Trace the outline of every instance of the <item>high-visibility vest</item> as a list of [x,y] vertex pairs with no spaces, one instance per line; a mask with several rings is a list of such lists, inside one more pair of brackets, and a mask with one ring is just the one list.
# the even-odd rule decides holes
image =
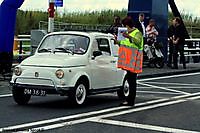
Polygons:
[[[133,42],[132,44],[128,38],[124,38],[126,39],[120,41],[120,45],[126,45],[126,46],[135,48],[141,50],[143,50],[143,39],[142,40],[141,44],[136,44]],[[141,32],[137,29],[136,29],[130,33],[129,34],[130,36],[135,37],[138,32],[142,33]],[[143,37],[141,33],[141,35],[142,39]]]
[[[129,39],[126,39],[120,42],[120,44],[121,44],[119,48],[118,62],[117,67],[122,69],[130,71],[134,73],[141,73],[142,71],[143,54],[143,39],[142,41],[140,45],[141,46],[139,46],[135,44],[130,42]],[[135,30],[130,34],[128,35],[131,35],[133,37],[140,31],[136,29],[137,30]]]

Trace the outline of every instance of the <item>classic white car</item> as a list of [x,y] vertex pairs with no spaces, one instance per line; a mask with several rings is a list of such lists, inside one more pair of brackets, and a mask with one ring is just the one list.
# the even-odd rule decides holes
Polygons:
[[57,32],[51,33],[45,36],[38,47],[34,55],[26,59],[17,66],[15,67],[11,82],[12,87],[12,91],[14,99],[19,105],[27,104],[29,101],[32,95],[40,96],[44,96],[48,94],[58,94],[62,96],[68,96],[76,104],[80,105],[84,103],[88,95],[103,93],[108,92],[115,92],[117,91],[120,98],[128,95],[129,91],[129,86],[126,77],[126,72],[116,67],[117,62],[117,58],[118,46],[114,44],[114,35],[94,32],[91,32],[65,31],[67,32]]

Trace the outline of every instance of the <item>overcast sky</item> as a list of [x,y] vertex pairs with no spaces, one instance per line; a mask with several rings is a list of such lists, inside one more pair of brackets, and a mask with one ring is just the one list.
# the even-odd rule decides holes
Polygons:
[[[128,0],[64,0],[64,7],[60,8],[58,8],[58,11],[67,11],[71,12],[76,11],[89,11],[107,9],[127,9],[128,7]],[[196,16],[200,17],[200,0],[175,0],[179,9],[179,11],[186,13],[193,14],[196,18]],[[42,10],[46,11],[48,7],[48,1],[50,0],[25,0],[23,4],[20,9],[25,10]],[[4,0],[0,0],[1,3]]]

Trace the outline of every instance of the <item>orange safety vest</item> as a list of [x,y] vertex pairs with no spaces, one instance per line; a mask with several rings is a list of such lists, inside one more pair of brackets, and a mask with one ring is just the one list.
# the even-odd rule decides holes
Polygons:
[[[130,71],[134,73],[141,73],[142,71],[143,54],[143,49],[139,49],[139,46],[137,49],[137,45],[133,44],[135,43],[130,43],[129,39],[127,39],[122,42],[123,43],[125,44],[121,45],[120,45],[119,49],[118,62],[117,67],[122,69]],[[134,37],[135,36],[137,32],[139,32],[138,30],[134,30],[130,35]],[[142,45],[143,47],[143,42],[142,40],[140,48]]]

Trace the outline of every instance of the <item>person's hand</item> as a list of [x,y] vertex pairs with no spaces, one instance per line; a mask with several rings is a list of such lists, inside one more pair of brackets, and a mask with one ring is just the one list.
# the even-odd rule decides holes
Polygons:
[[178,40],[173,40],[173,44],[175,44],[175,46],[178,42]]
[[117,40],[117,35],[113,34],[115,35],[113,35],[115,40]]
[[119,43],[117,39],[117,37],[118,36],[114,35],[114,45],[120,44]]
[[122,33],[123,37],[128,38],[130,38],[129,34],[128,34],[125,32]]

